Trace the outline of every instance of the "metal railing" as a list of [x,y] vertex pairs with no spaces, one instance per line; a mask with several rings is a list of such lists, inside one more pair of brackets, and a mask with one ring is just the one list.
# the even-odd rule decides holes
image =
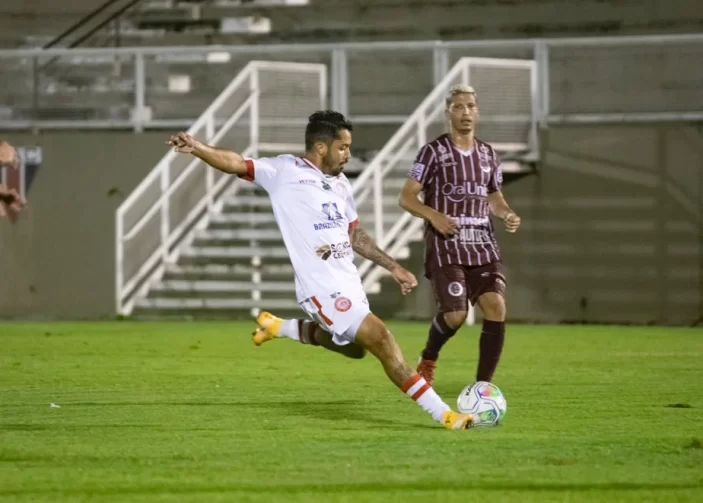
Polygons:
[[[380,42],[331,44],[298,44],[231,46],[0,50],[0,68],[4,85],[0,93],[0,128],[131,128],[138,131],[147,128],[189,127],[216,95],[251,59],[308,62],[328,65],[331,75],[330,104],[359,124],[403,124],[415,107],[444,77],[452,65],[462,57],[485,57],[536,60],[538,66],[540,103],[539,122],[703,121],[703,34],[683,35],[468,41]],[[66,67],[65,78],[54,78],[37,71],[45,62],[58,57],[55,64]],[[186,90],[174,86],[174,78],[191,79]],[[173,108],[174,98],[181,106]]]
[[[175,261],[180,245],[187,242],[193,231],[207,225],[208,217],[226,192],[236,190],[236,177],[227,176],[213,169],[205,169],[198,159],[169,151],[119,207],[116,214],[116,301],[118,314],[130,314],[136,296],[146,290],[150,280],[161,273],[166,263]],[[262,125],[262,117],[274,115],[284,120],[296,118],[302,108],[323,106],[326,98],[327,80],[325,65],[254,61],[249,63],[219,95],[189,129],[188,133],[211,144],[226,142],[235,144],[244,157],[256,157],[261,152],[278,153],[300,148],[302,144],[277,142],[269,129]],[[278,127],[276,131],[286,137],[286,130]],[[297,133],[298,125],[290,127]]]

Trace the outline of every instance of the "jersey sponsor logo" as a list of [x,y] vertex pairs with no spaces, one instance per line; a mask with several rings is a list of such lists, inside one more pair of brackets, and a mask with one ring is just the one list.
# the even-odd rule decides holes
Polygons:
[[467,182],[463,184],[446,183],[441,187],[441,192],[444,197],[453,202],[461,202],[467,199],[468,196],[473,196],[486,197],[488,193],[486,185],[481,185],[474,182]]
[[414,179],[419,180],[421,179],[424,173],[424,171],[426,167],[424,164],[420,163],[414,163],[410,170],[409,175],[409,177]]
[[457,234],[459,242],[463,244],[493,244],[492,236],[489,230],[485,228],[474,228],[471,227],[467,228],[461,228]]
[[333,202],[326,202],[328,203],[323,203],[322,207],[322,211],[327,217],[329,221],[341,220],[343,218],[337,207],[337,203]]
[[314,224],[314,230],[318,231],[323,230],[335,229],[344,227],[342,223],[338,221],[336,221],[332,222],[318,223]]
[[325,244],[320,246],[315,249],[316,255],[324,261],[326,261],[331,258],[340,259],[353,256],[352,246],[349,241],[342,241],[344,242],[329,244]]
[[452,168],[457,166],[457,162],[454,160],[454,156],[450,153],[446,152],[448,153],[441,154],[439,157],[439,163],[440,161],[442,167],[445,168]]
[[447,290],[450,295],[454,297],[460,297],[464,292],[464,287],[461,283],[454,281],[456,282],[453,282],[449,283]]
[[315,180],[307,179],[299,179],[299,183],[302,184],[315,184],[316,182]]
[[344,227],[342,215],[338,208],[337,203],[332,202],[322,203],[322,212],[327,216],[327,222],[313,224],[316,231],[340,228]]
[[455,223],[459,227],[464,227],[471,226],[482,227],[480,226],[488,227],[489,223],[489,217],[474,217],[462,215],[457,217],[450,217]]
[[322,184],[322,188],[329,191],[333,189],[332,188],[327,182],[323,180],[321,184]]
[[352,304],[351,300],[346,297],[340,296],[335,299],[334,306],[335,304],[335,309],[340,312],[345,312],[349,310],[351,308]]

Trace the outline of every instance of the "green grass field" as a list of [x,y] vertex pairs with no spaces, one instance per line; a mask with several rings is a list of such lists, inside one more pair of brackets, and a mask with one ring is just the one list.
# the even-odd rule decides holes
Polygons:
[[[239,323],[121,323],[0,324],[0,500],[37,501],[91,500],[130,501],[340,502],[595,501],[703,501],[703,331],[696,329],[557,326],[509,326],[504,357],[495,380],[508,399],[508,411],[503,426],[458,432],[444,430],[389,382],[374,358],[356,361],[284,339],[256,348],[250,342],[251,325]],[[439,364],[436,389],[452,406],[461,388],[474,378],[478,327],[463,330],[448,345]],[[414,362],[425,338],[425,324],[390,323],[407,357]]]

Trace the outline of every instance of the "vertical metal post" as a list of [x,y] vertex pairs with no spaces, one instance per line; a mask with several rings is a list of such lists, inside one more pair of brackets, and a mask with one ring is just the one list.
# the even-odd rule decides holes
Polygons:
[[143,132],[143,126],[145,106],[145,66],[144,55],[141,53],[135,53],[135,100],[133,117],[134,121],[134,132]]
[[116,213],[115,232],[115,242],[116,246],[115,255],[115,302],[117,314],[124,314],[124,310],[122,302],[124,277],[124,245],[123,241],[124,231],[124,224],[122,212],[118,210]]
[[160,163],[160,192],[161,213],[160,232],[160,239],[162,260],[166,263],[168,259],[168,242],[170,230],[170,202],[167,193],[169,187],[170,163]]
[[378,165],[373,174],[373,198],[375,234],[374,239],[383,250],[387,245],[384,239],[384,228],[383,193],[383,170],[382,165]]
[[253,97],[250,107],[250,141],[253,148],[252,156],[256,158],[259,154],[259,99],[259,68],[255,65],[252,69],[252,74],[250,80],[250,92],[253,96]]
[[[252,67],[252,74],[250,80],[250,92],[253,97],[250,107],[250,138],[252,149],[251,157],[258,157],[259,153],[259,101],[260,97],[259,88],[259,68],[257,64]],[[261,300],[261,289],[256,277],[260,274],[262,258],[258,252],[259,244],[256,240],[252,239],[249,244],[253,249],[257,250],[251,258],[252,272],[252,282],[254,285],[251,292],[251,299],[255,303],[251,313],[254,316],[258,316],[259,312],[258,304]],[[251,226],[253,229],[256,225],[252,220]]]
[[449,69],[449,50],[439,41],[433,50],[433,86],[435,87],[440,83],[447,73]]
[[468,306],[468,315],[466,319],[466,324],[470,326],[474,325],[476,321],[476,316],[475,307],[469,301]]
[[[207,166],[205,170],[206,182],[206,195],[208,212],[211,212],[214,204],[214,198],[213,190],[215,181],[214,180],[215,173],[214,168]],[[215,134],[214,114],[210,113],[207,118],[205,123],[207,141],[210,143]]]
[[469,68],[472,62],[468,61],[463,64],[462,69],[462,83],[469,85],[471,85],[470,80],[469,82],[470,73]]
[[347,53],[345,49],[334,49],[332,53],[332,108],[345,115],[349,114],[348,93],[348,74],[347,70],[348,62]]
[[543,41],[538,41],[535,46],[534,51],[534,56],[537,62],[537,78],[538,84],[537,99],[539,106],[538,119],[540,127],[546,127],[550,112],[550,105],[549,56],[549,49],[547,44]]
[[326,64],[320,72],[319,77],[319,82],[320,90],[319,88],[320,100],[320,109],[326,109],[328,100],[328,84],[327,67]]
[[32,77],[33,75],[32,84],[32,122],[35,127],[39,116],[38,110],[39,108],[39,101],[40,79],[39,70],[40,68],[38,58],[34,57],[32,60]]

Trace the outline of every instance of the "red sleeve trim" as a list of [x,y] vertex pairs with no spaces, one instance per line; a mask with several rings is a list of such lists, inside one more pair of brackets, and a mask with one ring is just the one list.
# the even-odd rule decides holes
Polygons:
[[251,160],[245,160],[245,164],[248,171],[244,174],[238,176],[243,179],[252,182],[255,180],[255,175],[254,162]]
[[350,221],[349,228],[350,231],[359,225],[359,220],[358,218],[352,222],[351,223]]

